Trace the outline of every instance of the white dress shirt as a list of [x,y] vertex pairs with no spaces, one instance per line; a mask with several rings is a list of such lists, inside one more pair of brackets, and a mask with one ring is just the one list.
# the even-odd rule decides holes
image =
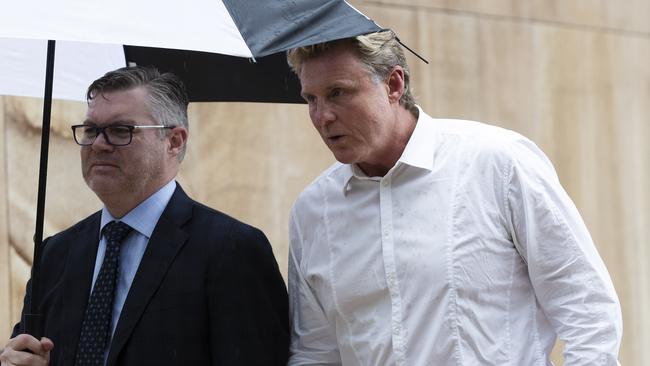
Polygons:
[[509,365],[513,366],[550,365],[549,354],[558,335],[565,343],[565,365],[616,365],[622,330],[620,305],[610,277],[575,206],[561,186],[550,161],[533,142],[514,132],[471,121],[433,119],[420,110],[418,123],[398,163],[383,177],[367,177],[354,165],[334,164],[304,190],[294,205],[290,219],[289,289],[292,319],[291,365],[401,366],[406,365]]

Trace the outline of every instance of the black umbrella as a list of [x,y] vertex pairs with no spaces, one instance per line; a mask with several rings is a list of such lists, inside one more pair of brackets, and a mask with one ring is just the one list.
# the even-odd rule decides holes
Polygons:
[[[92,5],[72,2],[66,7],[66,1],[43,3],[41,8],[30,7],[29,2],[18,2],[11,5],[17,12],[5,11],[0,14],[0,37],[15,38],[48,39],[44,97],[42,136],[36,224],[34,239],[34,258],[31,277],[32,301],[23,320],[27,332],[40,339],[42,333],[42,315],[37,313],[39,277],[40,252],[42,244],[51,106],[55,64],[55,40],[87,42],[130,44],[123,47],[125,64],[154,65],[162,71],[173,71],[186,82],[191,101],[301,102],[299,82],[286,65],[284,52],[291,48],[359,35],[381,30],[379,26],[342,0],[309,0],[293,1],[271,0],[193,0],[188,3],[166,2],[151,4],[145,17],[130,13],[137,4],[127,0],[115,0],[109,5],[94,10]],[[214,18],[215,27],[208,26],[204,29],[225,28],[223,36],[207,37],[210,42],[196,46],[190,42],[196,38],[207,39],[201,30],[185,39],[176,37],[181,29],[204,25],[182,16],[189,11],[196,11],[198,2],[231,19]],[[0,94],[16,94],[3,79],[0,73]],[[220,44],[236,43],[239,35],[246,46],[235,45],[224,51]],[[160,25],[159,30],[144,26],[150,21]],[[72,27],[90,25],[83,31],[71,32]],[[131,30],[145,33],[145,37],[132,37]],[[161,21],[160,16],[170,16],[169,22]],[[232,35],[231,21],[239,34]],[[167,44],[171,45],[167,48],[149,47]],[[81,90],[85,89],[88,83],[82,83]],[[115,9],[117,17],[109,15]],[[127,23],[121,27],[117,22]],[[207,14],[195,13],[200,17]],[[8,70],[10,80],[13,74]]]

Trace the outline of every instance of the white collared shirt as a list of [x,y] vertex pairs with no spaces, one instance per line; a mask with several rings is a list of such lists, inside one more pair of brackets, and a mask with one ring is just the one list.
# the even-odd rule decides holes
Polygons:
[[306,188],[294,205],[290,219],[289,287],[292,323],[291,365],[401,365],[509,365],[513,366],[550,365],[549,354],[557,335],[566,342],[565,365],[616,365],[622,330],[620,304],[606,269],[575,206],[561,186],[550,161],[531,141],[512,131],[471,121],[432,119],[421,110],[417,125],[398,163],[383,177],[367,177],[355,166],[336,163]]

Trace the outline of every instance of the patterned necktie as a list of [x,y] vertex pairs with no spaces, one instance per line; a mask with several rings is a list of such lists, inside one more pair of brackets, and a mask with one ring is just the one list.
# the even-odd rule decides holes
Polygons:
[[120,248],[121,243],[131,230],[129,226],[122,222],[112,221],[103,228],[103,234],[106,239],[106,251],[100,271],[96,279],[84,316],[75,362],[75,366],[101,366],[104,362],[104,354],[112,332],[111,325],[113,302],[118,273]]

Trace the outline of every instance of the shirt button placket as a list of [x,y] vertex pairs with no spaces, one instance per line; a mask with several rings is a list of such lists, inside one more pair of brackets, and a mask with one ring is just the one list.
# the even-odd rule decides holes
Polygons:
[[399,285],[396,276],[396,266],[394,253],[392,211],[392,206],[391,177],[388,175],[381,179],[380,187],[380,221],[382,229],[382,250],[387,284],[391,300],[391,322],[393,347],[395,353],[397,366],[401,366],[405,364],[405,357],[401,329],[401,297],[399,291]]

